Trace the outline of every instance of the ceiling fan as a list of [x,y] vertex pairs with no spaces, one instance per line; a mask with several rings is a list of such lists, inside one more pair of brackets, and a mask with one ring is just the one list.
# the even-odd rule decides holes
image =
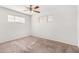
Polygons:
[[28,7],[26,6],[23,7],[27,8],[23,11],[32,11],[38,13],[40,13],[39,8],[39,6],[33,5],[29,5]]

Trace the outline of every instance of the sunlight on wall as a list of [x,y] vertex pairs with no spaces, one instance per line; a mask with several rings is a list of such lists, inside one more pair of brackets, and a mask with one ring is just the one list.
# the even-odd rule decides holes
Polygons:
[[25,19],[26,18],[17,16],[9,15],[8,16],[8,22],[14,22],[21,23],[25,23]]

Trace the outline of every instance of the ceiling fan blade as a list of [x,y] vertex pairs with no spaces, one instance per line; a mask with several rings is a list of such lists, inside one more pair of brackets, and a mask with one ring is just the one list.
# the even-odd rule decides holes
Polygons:
[[40,6],[36,6],[36,7],[33,8],[35,9],[40,8],[38,7]]
[[33,11],[39,13],[41,12],[39,11]]

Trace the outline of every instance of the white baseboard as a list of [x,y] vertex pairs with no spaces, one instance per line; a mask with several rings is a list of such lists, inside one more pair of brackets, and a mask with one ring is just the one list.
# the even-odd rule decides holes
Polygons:
[[29,35],[25,35],[23,36],[16,37],[9,39],[7,39],[5,40],[6,39],[0,40],[0,43],[8,42],[9,41],[15,40],[26,37],[31,36]]
[[55,38],[51,39],[53,38],[47,37],[45,35],[45,37],[41,35],[34,35],[34,34],[31,36],[36,36],[37,37],[46,39],[51,40],[52,40],[64,43],[71,45],[78,46],[78,44],[73,43],[61,40],[59,40]]

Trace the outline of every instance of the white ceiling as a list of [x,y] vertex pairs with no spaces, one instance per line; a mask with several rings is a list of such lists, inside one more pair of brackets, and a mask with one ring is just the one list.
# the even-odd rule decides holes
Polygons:
[[3,5],[5,6],[1,6],[3,7],[14,10],[19,12],[22,13],[30,15],[31,15],[33,14],[29,12],[31,11],[24,11],[25,9],[24,5]]
[[[3,7],[9,8],[10,9],[15,10],[22,13],[31,15],[34,14],[29,12],[31,11],[23,11],[27,8],[24,7],[24,5],[4,5]],[[53,8],[57,6],[47,5],[40,5],[40,9],[39,7],[40,11],[39,15],[40,14],[42,15],[47,14],[49,14],[55,9]],[[28,5],[27,6],[28,8]],[[36,13],[35,12],[35,14],[36,14]],[[37,14],[38,14],[39,13],[37,13]]]
[[[35,14],[45,15],[50,14],[55,11],[55,10],[57,6],[55,5],[40,5],[40,9],[39,7],[40,11],[40,13],[30,13],[30,11],[23,11],[27,8],[24,7],[24,5],[4,5],[3,7],[9,8],[10,9],[15,10],[22,13],[30,15]],[[28,5],[27,6],[28,8]]]

